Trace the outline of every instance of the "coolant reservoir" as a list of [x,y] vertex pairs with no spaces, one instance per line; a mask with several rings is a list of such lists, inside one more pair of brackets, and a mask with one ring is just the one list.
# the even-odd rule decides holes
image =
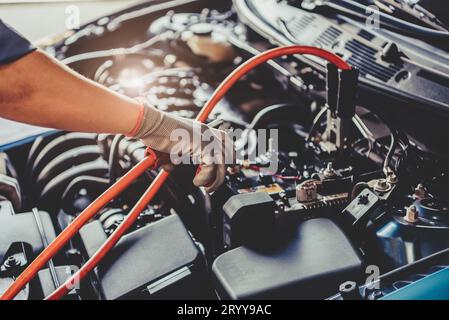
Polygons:
[[236,56],[234,48],[226,39],[225,35],[215,31],[213,31],[213,25],[206,23],[199,23],[190,27],[185,39],[187,44],[194,54],[207,57],[212,62],[216,63],[221,62],[232,61]]

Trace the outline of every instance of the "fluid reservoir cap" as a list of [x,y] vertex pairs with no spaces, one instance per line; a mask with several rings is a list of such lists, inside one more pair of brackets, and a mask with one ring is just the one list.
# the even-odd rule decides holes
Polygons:
[[193,25],[188,29],[195,35],[204,36],[206,35],[210,35],[212,33],[213,29],[212,25],[207,23],[198,23]]
[[449,223],[449,201],[441,199],[435,198],[424,198],[426,199],[419,200],[414,203],[419,213],[419,216],[425,219],[432,220],[438,222]]
[[219,32],[214,32],[214,26],[207,23],[198,23],[191,26],[188,31],[183,33],[182,37],[195,55],[207,57],[209,61],[215,63],[227,61],[232,61],[237,55],[232,45],[227,41],[227,37],[223,34]]

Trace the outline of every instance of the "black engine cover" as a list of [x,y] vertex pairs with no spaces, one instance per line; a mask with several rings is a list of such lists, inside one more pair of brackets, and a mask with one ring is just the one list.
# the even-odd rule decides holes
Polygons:
[[348,280],[357,280],[361,273],[362,261],[350,242],[339,228],[331,220],[320,218],[306,221],[299,224],[293,238],[286,243],[273,249],[257,250],[241,246],[225,253],[216,259],[212,267],[218,286],[218,291],[221,298],[230,299],[298,299],[302,298],[311,299],[323,297],[337,291],[340,284]]

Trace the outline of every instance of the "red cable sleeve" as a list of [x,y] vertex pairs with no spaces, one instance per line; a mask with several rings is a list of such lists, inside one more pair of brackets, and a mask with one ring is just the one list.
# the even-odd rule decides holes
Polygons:
[[[320,57],[334,64],[341,69],[349,69],[351,68],[344,60],[332,53],[319,48],[303,46],[290,46],[288,47],[281,47],[272,49],[255,56],[242,64],[231,73],[219,86],[214,92],[211,97],[201,110],[196,119],[201,122],[205,122],[213,109],[221,99],[240,78],[259,65],[271,59],[277,58],[288,55],[303,54],[307,54]],[[113,247],[130,226],[134,223],[140,213],[153,198],[162,186],[170,174],[163,170],[155,179],[121,224],[105,242],[102,246],[79,270],[46,299],[54,300],[62,298],[70,289],[75,281],[81,281],[89,272],[95,268],[102,259]],[[114,197],[112,197],[99,208],[88,218],[79,219],[84,215],[86,215],[85,210],[41,253],[7,290],[0,299],[13,299],[17,294],[36,274],[49,259],[54,256],[65,243],[102,207]],[[53,245],[64,232],[78,219],[83,222],[77,224],[77,228],[72,228],[66,234],[65,242],[58,247]],[[154,160],[150,163],[145,163],[145,159],[135,166],[130,172],[139,168],[143,171],[152,166],[156,162]],[[115,185],[119,184],[121,191],[129,185],[121,186],[123,177]],[[90,207],[96,202],[101,200],[104,195],[101,195]],[[39,259],[39,263],[34,262]]]

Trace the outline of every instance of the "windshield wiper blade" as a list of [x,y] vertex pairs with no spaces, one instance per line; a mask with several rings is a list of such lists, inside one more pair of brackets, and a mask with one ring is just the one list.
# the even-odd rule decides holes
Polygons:
[[397,10],[413,17],[432,27],[442,31],[448,31],[449,27],[444,23],[434,14],[420,5],[419,5],[417,0],[375,0],[375,2],[383,3]]
[[[417,25],[413,23],[396,18],[379,10],[378,15],[380,26],[398,31],[404,34],[427,40],[449,40],[449,32],[434,29]],[[302,8],[313,12],[322,10],[329,9],[340,14],[353,16],[359,19],[369,19],[373,12],[370,7],[351,0],[304,0],[301,4]]]

